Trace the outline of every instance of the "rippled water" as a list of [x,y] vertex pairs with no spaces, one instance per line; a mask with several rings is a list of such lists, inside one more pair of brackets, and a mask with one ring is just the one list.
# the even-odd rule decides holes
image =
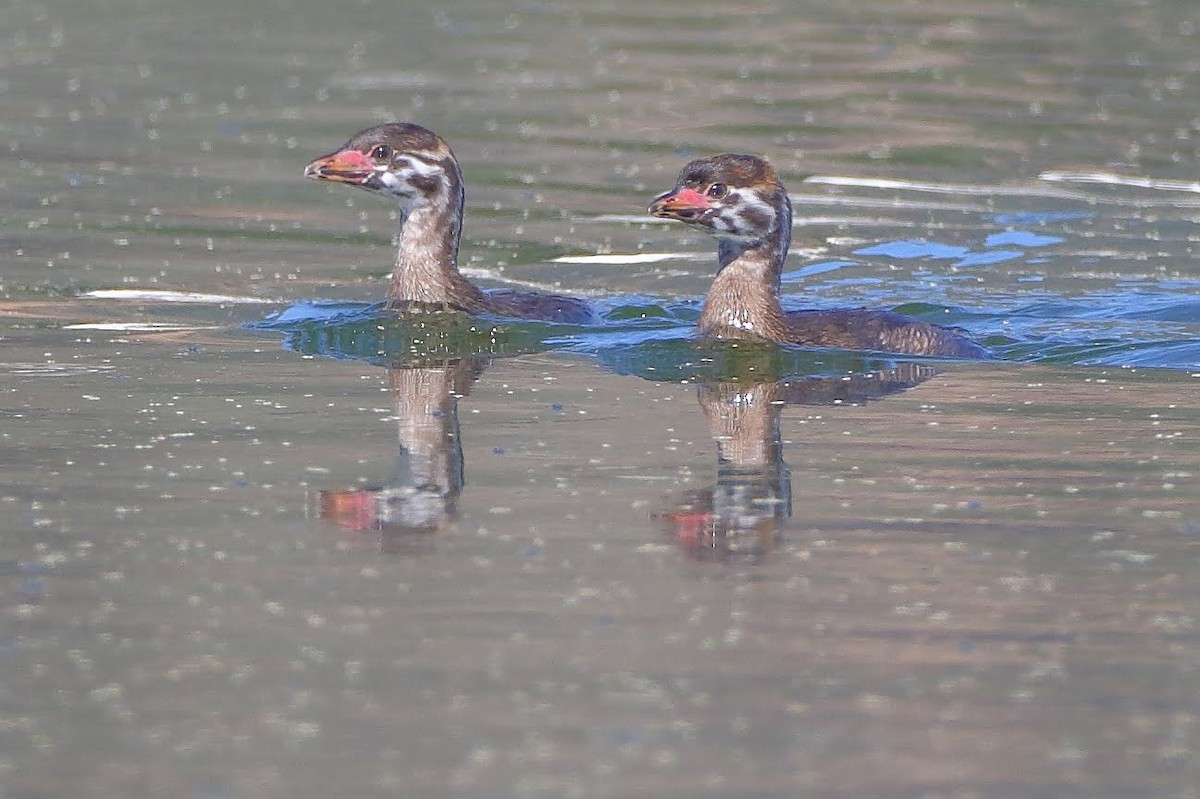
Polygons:
[[[669,185],[681,162],[694,155],[730,148],[767,154],[780,167],[794,195],[800,244],[785,287],[789,304],[895,306],[932,319],[952,319],[1017,360],[1196,368],[1196,272],[1191,255],[1198,191],[1193,172],[1197,122],[1184,97],[1194,66],[1191,11],[1183,4],[1155,3],[1128,10],[1116,4],[1102,21],[1079,28],[1073,8],[1028,5],[879,11],[778,7],[747,17],[740,11],[557,5],[525,10],[418,11],[372,7],[366,29],[304,5],[251,15],[162,9],[126,24],[77,33],[70,21],[46,6],[12,5],[6,128],[12,160],[3,178],[14,206],[5,218],[10,246],[3,287],[13,301],[131,285],[265,298],[377,297],[388,261],[389,209],[376,199],[297,182],[299,164],[381,118],[416,119],[442,132],[459,152],[470,188],[464,259],[474,277],[514,285],[553,286],[619,301],[633,292],[663,302],[702,295],[712,271],[709,241],[641,215],[648,198]],[[229,23],[235,41],[218,45]]]
[[[834,797],[1191,797],[1200,783],[1196,539],[1200,524],[1200,271],[1193,256],[1200,205],[1196,168],[1199,11],[1192,2],[636,3],[269,3],[14,2],[0,8],[0,507],[0,791],[6,799],[58,796]],[[644,213],[688,158],[728,150],[766,154],[785,178],[797,215],[783,286],[787,307],[881,306],[966,329],[1000,357],[976,365],[758,346],[700,346],[688,335],[715,267],[712,240]],[[593,299],[603,322],[578,326],[380,314],[395,214],[376,198],[302,180],[303,165],[361,128],[391,118],[427,124],[455,147],[468,185],[464,270],[484,285],[551,288]]]

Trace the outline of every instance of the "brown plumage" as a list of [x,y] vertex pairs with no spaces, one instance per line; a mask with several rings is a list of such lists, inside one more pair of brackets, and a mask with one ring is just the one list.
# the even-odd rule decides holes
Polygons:
[[476,313],[545,321],[585,323],[593,317],[587,303],[577,298],[507,290],[483,292],[459,272],[457,262],[465,197],[464,184],[458,162],[446,142],[434,132],[412,123],[388,123],[360,131],[339,149],[310,163],[303,171],[307,178],[349,184],[398,203],[400,214],[398,247],[387,296],[389,306],[398,307],[414,303]]
[[656,198],[649,210],[654,216],[681,221],[709,232],[717,238],[719,270],[707,297],[697,327],[700,335],[732,339],[753,339],[810,346],[961,358],[989,358],[987,350],[955,330],[906,317],[893,311],[862,309],[808,310],[784,313],[779,300],[780,275],[790,244],[792,211],[787,192],[768,162],[752,155],[724,154],[689,162],[682,170],[675,188]]

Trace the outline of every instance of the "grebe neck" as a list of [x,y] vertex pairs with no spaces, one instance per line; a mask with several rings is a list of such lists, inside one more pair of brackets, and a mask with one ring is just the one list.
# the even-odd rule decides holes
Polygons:
[[766,237],[749,242],[730,238],[720,238],[718,252],[719,270],[706,299],[698,324],[700,334],[719,337],[777,339],[786,324],[779,298],[780,276],[790,241],[790,212]]
[[484,294],[458,271],[457,262],[465,197],[461,174],[455,169],[449,172],[436,193],[412,207],[401,205],[397,251],[388,294],[388,303],[415,302],[446,305],[469,311],[480,311],[486,303]]

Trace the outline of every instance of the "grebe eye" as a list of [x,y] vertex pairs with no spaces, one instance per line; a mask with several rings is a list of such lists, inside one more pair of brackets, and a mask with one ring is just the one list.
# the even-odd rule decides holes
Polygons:
[[391,158],[393,151],[391,147],[385,144],[381,144],[374,148],[371,154],[374,159],[379,160],[387,160]]
[[721,199],[728,193],[728,189],[726,185],[722,183],[714,183],[708,187],[706,194],[709,198],[716,199]]

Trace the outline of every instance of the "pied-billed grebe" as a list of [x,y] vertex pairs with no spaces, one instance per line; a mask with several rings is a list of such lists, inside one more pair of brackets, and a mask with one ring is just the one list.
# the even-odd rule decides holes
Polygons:
[[986,349],[953,330],[885,310],[841,309],[784,312],[779,301],[780,275],[790,242],[793,213],[787,192],[766,160],[750,155],[724,154],[692,161],[682,169],[676,187],[655,199],[648,211],[656,217],[678,220],[706,230],[718,239],[719,271],[707,296],[698,324],[698,333],[716,338],[765,340],[779,343],[908,354],[966,358],[990,358]]
[[389,306],[423,303],[474,313],[557,322],[584,323],[593,317],[587,304],[578,298],[506,290],[482,291],[459,272],[457,262],[465,195],[463,178],[457,161],[446,142],[432,131],[411,123],[387,123],[360,131],[339,149],[308,164],[304,172],[305,177],[351,185],[396,202],[400,212],[398,248],[387,296]]

